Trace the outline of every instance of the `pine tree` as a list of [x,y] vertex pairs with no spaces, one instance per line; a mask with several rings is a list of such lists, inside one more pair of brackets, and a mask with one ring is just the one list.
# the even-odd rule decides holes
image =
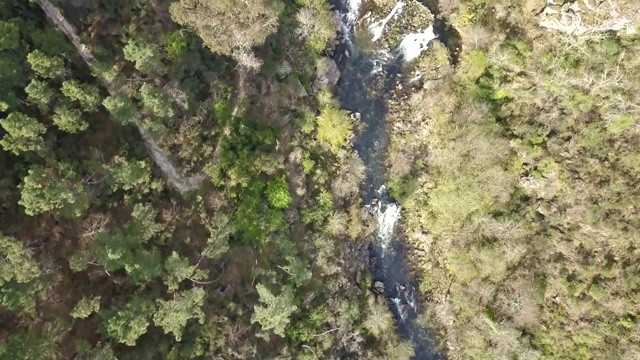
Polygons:
[[65,74],[64,61],[60,56],[49,56],[37,49],[28,54],[27,60],[34,72],[45,78],[52,79],[61,77]]
[[292,198],[289,192],[288,185],[285,179],[285,175],[269,182],[266,191],[267,198],[270,204],[273,208],[280,209],[286,209],[289,205],[292,200]]
[[87,297],[86,296],[81,298],[72,311],[70,315],[74,318],[84,319],[88,317],[93,313],[97,313],[100,309],[100,302],[101,296]]
[[20,30],[18,26],[15,22],[7,21],[0,21],[0,51],[11,50],[15,50],[19,47],[20,43]]
[[283,286],[279,295],[275,296],[263,284],[257,284],[256,286],[262,305],[254,305],[254,313],[251,319],[252,323],[259,323],[264,331],[273,330],[276,335],[284,336],[286,328],[290,321],[290,316],[297,310],[293,290],[290,286]]
[[32,258],[27,250],[25,250],[22,244],[12,237],[6,236],[0,233],[0,251],[3,261],[0,261],[0,286],[8,282],[13,281],[20,283],[25,283],[34,279],[40,275],[40,270],[38,264]]
[[161,57],[157,46],[148,43],[140,39],[134,39],[128,41],[127,45],[123,49],[125,59],[134,62],[136,69],[146,75],[151,75],[159,73],[164,67],[161,61],[160,62]]
[[55,124],[63,131],[70,133],[76,133],[81,132],[87,129],[89,125],[84,119],[81,111],[77,109],[73,109],[67,105],[62,105],[54,108],[54,114],[52,118]]
[[164,278],[164,282],[167,286],[170,292],[177,290],[181,282],[186,279],[192,279],[199,280],[204,278],[204,272],[201,270],[197,270],[195,265],[190,265],[189,259],[181,257],[178,253],[174,251],[171,256],[166,259],[164,267],[166,272]]
[[101,102],[101,97],[98,90],[95,86],[81,83],[76,80],[71,80],[63,82],[61,90],[64,95],[71,100],[77,102],[84,111],[91,112],[95,111]]
[[36,79],[32,79],[25,89],[25,91],[27,94],[27,100],[37,106],[41,112],[41,113],[45,114],[48,112],[50,103],[54,100],[55,96],[55,92],[46,82],[40,81]]
[[132,161],[122,156],[115,156],[109,165],[105,165],[105,171],[111,174],[110,178],[113,190],[122,189],[127,191],[131,190],[135,190],[136,193],[146,193],[154,186],[156,186],[152,180],[151,175],[151,166],[148,160]]
[[161,299],[157,300],[158,309],[153,317],[155,325],[162,327],[166,333],[173,333],[176,341],[181,341],[183,331],[187,323],[190,319],[197,318],[199,323],[203,325],[205,313],[202,310],[206,294],[203,288],[198,287],[178,293],[174,293],[172,300],[165,301]]
[[124,125],[132,123],[135,119],[137,112],[135,104],[127,97],[120,95],[106,97],[103,101],[103,105],[115,119]]
[[155,311],[155,307],[153,303],[138,297],[134,297],[131,301],[124,306],[120,307],[115,307],[105,311],[101,314],[104,322],[106,333],[117,341],[130,346],[135,346],[137,339],[147,332],[150,318]]
[[0,124],[7,133],[0,141],[0,145],[6,150],[18,155],[23,152],[32,151],[38,152],[44,150],[44,142],[42,136],[46,131],[45,126],[40,123],[35,119],[19,112],[13,112],[7,116],[7,118],[0,121]]
[[146,83],[141,86],[140,91],[140,97],[143,104],[146,109],[152,112],[155,116],[162,117],[172,117],[174,114],[171,104],[170,100],[164,92],[160,89],[152,85]]
[[66,216],[67,217],[79,217],[85,212],[89,205],[88,200],[88,194],[86,194],[83,185],[78,182],[75,172],[71,165],[64,163],[58,163],[55,168],[36,165],[32,166],[27,175],[19,186],[21,193],[21,197],[19,204],[25,207],[25,213],[32,216],[40,214],[48,211],[52,211],[56,217]]

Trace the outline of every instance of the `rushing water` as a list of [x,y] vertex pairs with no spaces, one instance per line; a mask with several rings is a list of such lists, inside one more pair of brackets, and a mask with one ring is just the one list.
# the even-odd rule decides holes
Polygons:
[[387,51],[375,51],[364,54],[358,51],[358,45],[353,34],[357,31],[372,31],[374,41],[382,37],[387,23],[396,17],[401,16],[404,2],[400,0],[386,17],[370,25],[364,24],[362,29],[357,28],[360,17],[362,0],[336,0],[332,2],[340,12],[348,54],[342,49],[336,49],[336,53],[341,53],[347,55],[338,57],[342,74],[337,93],[343,107],[353,112],[360,113],[360,118],[366,127],[358,132],[355,147],[367,168],[367,178],[362,190],[366,210],[377,219],[376,243],[370,246],[370,252],[375,261],[371,270],[374,279],[384,284],[384,294],[387,298],[397,322],[398,333],[413,342],[416,360],[444,359],[437,353],[431,331],[418,324],[416,320],[420,309],[417,293],[418,282],[411,278],[411,273],[407,258],[405,242],[399,239],[398,222],[401,217],[402,209],[390,196],[385,185],[385,154],[389,141],[385,120],[387,109],[384,95],[392,89],[404,62],[413,59],[426,49],[428,42],[435,38],[432,27],[404,36],[398,48],[391,53]]

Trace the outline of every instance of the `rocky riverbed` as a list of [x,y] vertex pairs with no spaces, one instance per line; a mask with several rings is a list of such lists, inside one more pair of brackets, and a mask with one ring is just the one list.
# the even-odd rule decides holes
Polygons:
[[[407,257],[407,247],[400,228],[402,209],[388,192],[387,187],[388,152],[390,143],[390,133],[396,127],[402,107],[410,105],[406,102],[414,87],[421,86],[419,64],[432,57],[429,50],[438,41],[433,27],[434,17],[423,4],[415,0],[392,1],[393,7],[378,7],[372,2],[362,3],[358,0],[342,0],[333,2],[341,22],[342,38],[336,45],[332,55],[340,71],[340,79],[337,85],[337,95],[343,107],[352,112],[354,118],[364,125],[356,134],[354,146],[367,168],[367,178],[362,187],[362,196],[366,209],[377,222],[376,236],[369,248],[371,258],[370,269],[374,279],[372,290],[380,296],[386,297],[397,322],[398,333],[413,342],[416,359],[442,359],[430,324],[417,321],[422,311],[420,307],[419,282],[415,279]],[[326,82],[333,82],[335,73],[332,66],[326,66],[320,77]]]

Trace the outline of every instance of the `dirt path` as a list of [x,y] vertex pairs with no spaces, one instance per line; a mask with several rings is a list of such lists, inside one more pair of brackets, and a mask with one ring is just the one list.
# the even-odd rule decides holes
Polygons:
[[[141,118],[138,113],[134,122],[140,133],[143,141],[157,166],[160,168],[170,183],[181,192],[192,190],[199,188],[205,178],[204,174],[197,174],[190,177],[184,177],[161,150],[157,143],[145,129],[142,125]],[[75,47],[78,53],[90,68],[95,59],[90,50],[82,43],[73,26],[68,22],[59,9],[48,0],[38,0],[39,4],[49,19],[53,22],[57,29],[64,33]],[[104,81],[103,85],[111,95],[116,95],[117,92],[112,84]]]

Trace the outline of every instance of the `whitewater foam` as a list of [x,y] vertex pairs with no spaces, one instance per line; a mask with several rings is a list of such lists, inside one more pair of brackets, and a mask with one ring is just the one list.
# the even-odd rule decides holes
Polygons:
[[347,12],[343,17],[344,35],[348,40],[350,32],[355,32],[357,23],[359,18],[360,11],[362,6],[362,0],[346,0],[346,4]]
[[403,56],[404,61],[408,62],[420,56],[423,51],[427,50],[429,42],[437,38],[434,32],[433,26],[430,27],[420,32],[412,33],[405,36],[400,44],[396,50],[398,54]]
[[377,211],[376,214],[378,224],[377,233],[377,237],[380,245],[383,250],[382,254],[383,256],[391,241],[393,236],[395,226],[401,215],[401,207],[394,203],[391,204],[381,205]]
[[395,307],[402,320],[405,320],[407,316],[407,313],[401,303],[402,302],[400,298],[392,298],[391,300]]
[[401,12],[405,5],[403,1],[399,1],[385,18],[371,24],[369,27],[370,32],[374,35],[372,41],[374,42],[381,38],[385,27],[388,22],[393,18],[394,18]]

